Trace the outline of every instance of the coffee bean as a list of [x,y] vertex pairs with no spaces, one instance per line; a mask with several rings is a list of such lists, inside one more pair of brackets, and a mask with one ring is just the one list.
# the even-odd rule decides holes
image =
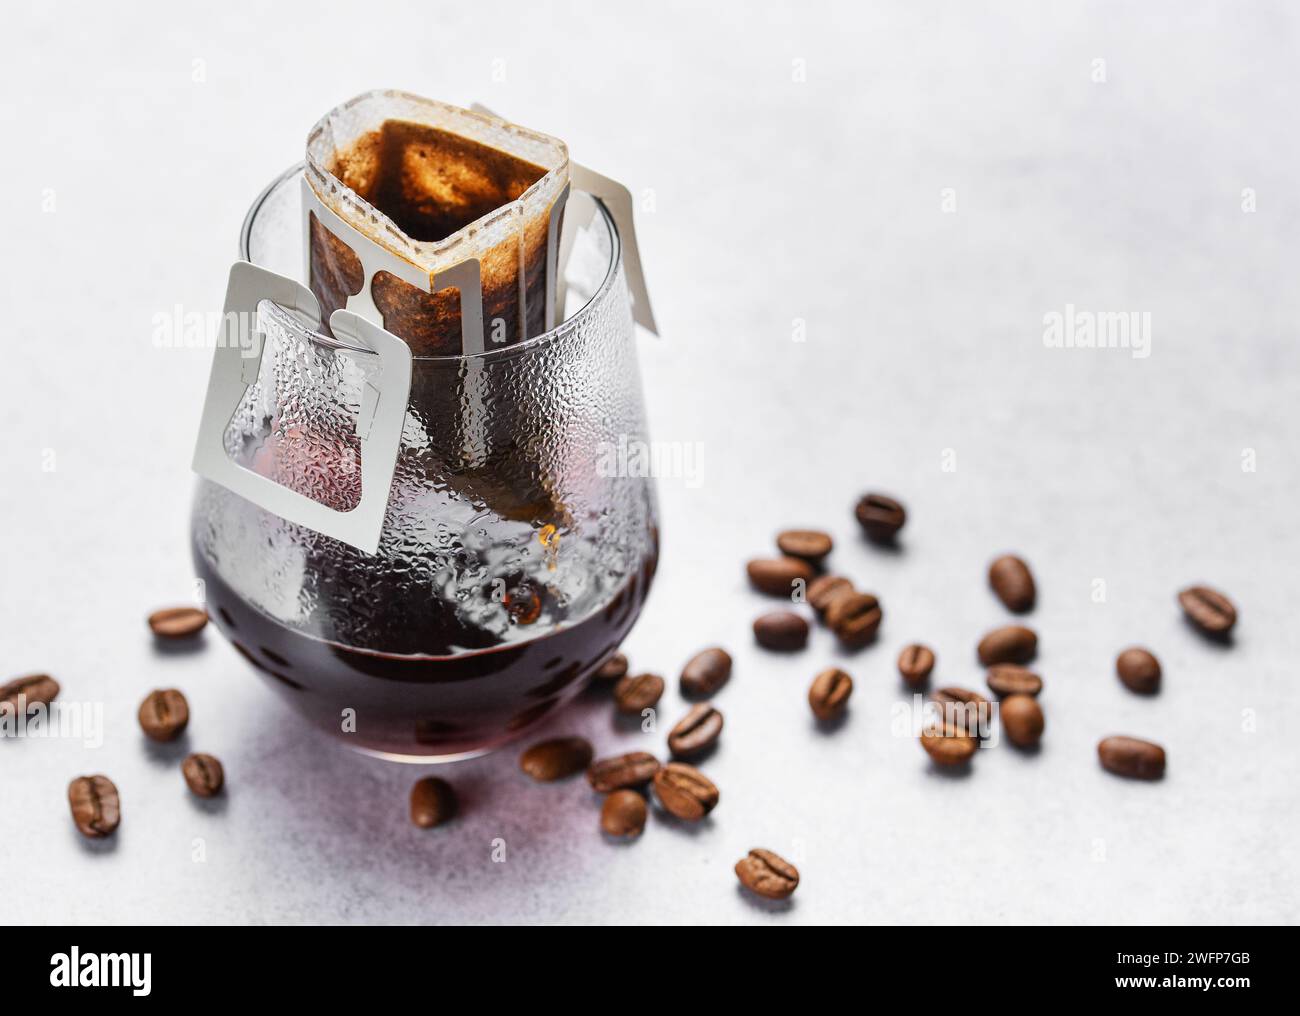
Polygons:
[[853,682],[849,673],[837,668],[829,668],[817,674],[809,690],[809,704],[816,718],[822,721],[829,721],[839,716],[844,710],[853,689]]
[[1159,745],[1140,739],[1124,736],[1112,736],[1101,741],[1098,746],[1098,753],[1101,764],[1106,770],[1117,775],[1137,779],[1155,780],[1163,777],[1166,765],[1165,751]]
[[58,695],[60,688],[59,684],[51,676],[40,674],[16,678],[0,687],[0,715],[7,711],[17,715],[23,713],[38,705],[48,706]]
[[425,777],[415,782],[410,793],[410,815],[412,823],[421,828],[430,828],[443,824],[455,816],[459,805],[453,788],[446,780],[436,777]]
[[816,567],[833,549],[833,540],[827,533],[815,530],[787,530],[778,534],[776,542],[779,550],[785,555],[804,560]]
[[155,636],[167,639],[189,638],[199,632],[207,625],[208,615],[204,610],[191,607],[175,607],[156,611],[149,616],[148,623]]
[[222,790],[224,783],[224,771],[220,761],[210,754],[196,753],[186,757],[182,763],[182,772],[189,789],[198,796],[206,798],[213,797]]
[[653,782],[655,792],[664,809],[677,818],[688,821],[698,821],[711,812],[719,800],[719,791],[713,783],[693,766],[678,762],[670,762],[663,766],[655,775]]
[[942,720],[941,726],[955,728],[958,733],[968,734],[978,739],[985,736],[991,724],[993,712],[991,703],[976,691],[950,686],[938,690],[932,696],[932,700],[938,705]]
[[978,645],[978,657],[981,663],[986,666],[1002,663],[1013,663],[1020,664],[1028,662],[1035,656],[1037,644],[1037,636],[1031,629],[1021,626],[1005,626],[993,630],[987,633]]
[[814,577],[814,570],[807,562],[793,557],[782,557],[773,559],[757,559],[749,562],[747,566],[748,575],[752,585],[760,591],[769,595],[787,597],[792,596],[797,581],[810,582]]
[[1042,710],[1036,699],[1027,694],[1011,694],[1001,701],[1000,716],[1003,730],[1014,745],[1021,748],[1029,748],[1038,745],[1044,729],[1044,718]]
[[188,705],[184,695],[176,689],[165,689],[152,691],[142,703],[138,711],[138,720],[143,731],[150,739],[160,742],[172,742],[184,732],[189,720]]
[[628,675],[618,681],[614,689],[615,707],[622,714],[639,714],[645,709],[655,707],[665,690],[664,678],[650,672],[637,675]]
[[806,591],[807,601],[819,615],[824,616],[833,601],[844,595],[851,594],[855,591],[852,583],[847,579],[841,576],[824,575],[814,579],[809,585]]
[[766,649],[777,651],[794,651],[802,649],[806,644],[809,632],[808,622],[799,615],[789,611],[778,611],[762,615],[753,622],[753,629],[757,642]]
[[79,832],[86,837],[97,838],[108,836],[116,830],[120,821],[120,801],[117,789],[111,780],[102,775],[77,777],[69,784],[68,798],[74,822]]
[[968,762],[976,751],[979,742],[973,737],[959,733],[952,728],[925,729],[920,736],[921,745],[936,765],[944,767],[958,767]]
[[988,572],[989,582],[995,593],[1005,606],[1013,612],[1021,613],[1031,610],[1035,604],[1036,592],[1034,580],[1028,566],[1021,558],[1011,555],[1004,555],[993,561]]
[[748,890],[766,898],[780,900],[788,898],[799,885],[799,873],[795,867],[773,852],[762,849],[753,849],[735,865],[735,872],[742,885]]
[[645,800],[638,792],[628,789],[621,789],[610,794],[604,801],[601,811],[601,828],[607,834],[615,837],[626,838],[639,836],[643,832],[647,816],[647,808]]
[[722,648],[712,647],[697,653],[683,668],[680,679],[680,690],[684,696],[696,698],[710,697],[722,688],[730,678],[732,669],[732,657]]
[[897,665],[900,675],[906,684],[914,688],[922,687],[928,681],[935,664],[935,654],[926,646],[919,644],[910,644],[902,650],[898,658]]
[[1000,697],[1016,694],[1036,696],[1042,691],[1043,682],[1039,675],[1023,667],[1012,664],[999,664],[990,668],[986,676],[986,681],[990,689]]
[[692,707],[683,719],[674,726],[668,736],[668,745],[673,757],[691,757],[701,754],[716,742],[723,728],[723,715],[709,703],[701,703]]
[[854,593],[836,598],[827,609],[825,620],[843,646],[850,648],[861,648],[875,639],[884,613],[877,598],[870,593]]
[[587,770],[587,779],[594,791],[604,793],[642,786],[651,780],[660,767],[658,760],[650,753],[638,751],[594,761]]
[[903,506],[897,501],[884,495],[872,493],[861,498],[855,508],[855,517],[869,539],[875,542],[884,543],[891,542],[904,525],[906,520],[906,514]]
[[1233,604],[1224,594],[1207,586],[1194,586],[1181,591],[1178,596],[1179,602],[1188,619],[1205,634],[1218,637],[1227,636],[1237,621],[1237,612]]
[[522,771],[538,782],[550,782],[566,778],[585,769],[592,762],[593,752],[591,744],[581,737],[570,736],[557,738],[535,744],[522,753],[519,764]]
[[616,652],[598,668],[593,676],[593,680],[599,682],[613,682],[619,680],[627,674],[629,665],[627,658],[622,652]]
[[1116,661],[1116,670],[1121,682],[1133,692],[1141,694],[1152,694],[1159,690],[1162,675],[1160,665],[1156,657],[1146,649],[1138,647],[1132,647],[1121,652]]

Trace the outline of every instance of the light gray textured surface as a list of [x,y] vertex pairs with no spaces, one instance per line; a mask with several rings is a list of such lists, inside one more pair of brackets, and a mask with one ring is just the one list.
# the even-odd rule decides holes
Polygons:
[[[408,5],[373,3],[375,46],[310,5],[240,4],[124,17],[101,6],[23,12],[0,72],[0,123],[6,134],[1,265],[9,388],[0,408],[0,677],[48,669],[68,700],[105,703],[105,745],[49,740],[0,743],[0,921],[9,922],[1295,922],[1298,916],[1295,684],[1300,304],[1295,278],[1300,147],[1294,7],[1195,3],[936,5],[898,2],[752,13],[748,5],[611,10],[609,5]],[[636,667],[669,675],[665,726],[683,709],[674,677],[693,650],[717,642],[735,653],[722,748],[704,765],[723,793],[712,820],[690,830],[653,819],[640,843],[611,847],[596,833],[597,804],[582,780],[539,788],[517,771],[515,750],[440,769],[462,791],[465,815],[451,827],[422,833],[404,817],[414,769],[362,758],[308,731],[212,631],[197,654],[160,656],[149,643],[144,613],[189,596],[188,465],[210,353],[154,348],[153,315],[217,305],[244,210],[263,185],[300,154],[307,127],[332,103],[381,85],[489,107],[568,140],[576,158],[654,196],[638,225],[664,340],[640,340],[655,438],[704,444],[703,486],[662,482],[664,553],[656,590],[626,647]],[[914,740],[891,735],[897,649],[918,637],[937,648],[941,681],[981,686],[974,641],[1006,616],[983,584],[987,560],[1008,547],[1025,553],[1038,574],[1047,735],[1036,758],[1002,745],[982,751],[965,779],[935,774]],[[833,566],[881,595],[887,615],[879,644],[843,662],[822,630],[803,654],[779,659],[753,648],[748,624],[768,604],[745,587],[742,566],[785,524],[825,525],[840,539]],[[174,754],[149,750],[134,723],[138,699],[156,686],[182,687],[194,710],[188,744],[225,760],[230,793],[210,809],[186,795]],[[1043,314],[1065,307],[1152,313],[1152,356],[1044,348]],[[69,778],[107,772],[123,792],[124,822],[113,844],[92,850],[74,832],[63,796]],[[755,844],[796,859],[804,880],[790,907],[757,906],[737,891],[731,865]],[[1173,594],[1198,579],[1230,591],[1243,616],[1232,649],[1211,647],[1182,624]],[[1094,743],[1112,731],[1152,737],[1169,749],[1169,777],[1158,786],[1124,782],[1098,769]],[[911,511],[902,553],[879,553],[857,539],[849,507],[864,488],[897,492]],[[830,735],[814,729],[804,696],[813,672],[842,661],[857,680],[850,719]],[[587,733],[601,752],[662,747],[662,737],[616,731],[607,705],[590,696],[547,729]],[[1112,674],[1117,650],[1146,642],[1164,662],[1165,691],[1149,701],[1127,694]]]

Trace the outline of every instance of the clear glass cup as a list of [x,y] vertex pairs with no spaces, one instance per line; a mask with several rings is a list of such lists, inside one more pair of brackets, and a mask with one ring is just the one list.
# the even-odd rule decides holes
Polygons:
[[[374,556],[277,516],[210,481],[199,481],[192,512],[192,553],[214,623],[269,685],[312,722],[360,750],[406,761],[448,760],[481,753],[516,737],[573,698],[618,646],[638,616],[655,572],[659,540],[653,480],[626,466],[647,440],[632,318],[617,229],[600,201],[575,191],[566,210],[564,228],[572,231],[563,324],[532,339],[472,356],[414,357],[409,405],[379,548]],[[354,432],[370,355],[305,327],[295,315],[265,300],[259,308],[259,329],[267,336],[260,374],[225,431],[226,450],[237,462],[340,511],[356,505],[360,493],[359,442]],[[289,277],[302,277],[301,166],[272,183],[248,213],[241,239],[241,257]]]

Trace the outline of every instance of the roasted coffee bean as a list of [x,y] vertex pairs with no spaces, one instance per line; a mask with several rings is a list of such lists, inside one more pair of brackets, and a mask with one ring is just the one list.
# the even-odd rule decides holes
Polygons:
[[750,561],[747,566],[748,575],[752,585],[761,592],[774,596],[791,597],[796,589],[796,582],[801,580],[805,583],[811,582],[815,574],[813,568],[805,561],[792,557],[782,557],[773,559],[758,559]]
[[815,530],[787,530],[778,534],[776,543],[783,555],[804,560],[815,566],[819,565],[822,561],[833,549],[833,540],[827,533]]
[[1192,586],[1179,593],[1178,600],[1186,616],[1198,629],[1211,636],[1222,637],[1230,632],[1237,620],[1237,612],[1231,601],[1221,592],[1206,586]]
[[1157,658],[1147,650],[1139,647],[1132,647],[1123,651],[1117,658],[1116,671],[1123,684],[1131,690],[1140,694],[1153,694],[1159,689],[1161,678],[1161,669]]
[[871,493],[861,498],[855,508],[855,517],[868,538],[875,542],[885,543],[892,541],[904,525],[906,520],[906,514],[903,506],[897,501],[884,495]]
[[680,690],[684,696],[696,698],[710,697],[722,688],[729,680],[732,670],[732,657],[722,648],[712,647],[697,653],[683,668],[680,679]]
[[625,714],[639,714],[645,709],[655,707],[665,690],[665,682],[661,676],[651,673],[645,673],[637,675],[627,675],[617,682],[614,689],[615,706],[618,711]]
[[833,601],[844,595],[851,594],[855,591],[851,581],[841,576],[825,575],[814,579],[809,585],[806,591],[807,601],[819,615],[823,616]]
[[990,668],[986,676],[986,681],[990,689],[1000,697],[1016,694],[1036,696],[1042,691],[1043,682],[1039,675],[1023,667],[1012,664],[999,664]]
[[1127,778],[1154,780],[1159,779],[1164,775],[1166,764],[1165,750],[1153,742],[1125,736],[1112,736],[1101,741],[1098,746],[1098,753],[1101,764],[1107,771]]
[[956,767],[967,763],[975,753],[978,745],[976,738],[957,732],[953,728],[925,729],[920,736],[921,745],[936,765],[947,767]]
[[875,639],[883,617],[883,612],[877,597],[868,593],[855,593],[836,598],[827,609],[826,622],[841,643],[848,648],[859,648],[868,644]]
[[989,583],[997,596],[1011,612],[1022,613],[1031,610],[1035,604],[1036,590],[1033,577],[1028,566],[1021,558],[1011,555],[1004,555],[993,561],[988,572]]
[[1000,708],[1001,727],[1014,745],[1021,748],[1028,748],[1038,745],[1044,729],[1044,718],[1042,710],[1036,699],[1026,694],[1011,694],[1002,700]]
[[186,757],[182,763],[182,772],[189,789],[198,796],[206,798],[215,796],[222,790],[224,783],[224,771],[220,761],[210,754],[196,753]]
[[191,637],[201,631],[207,625],[208,615],[203,609],[190,607],[175,607],[156,611],[149,616],[148,623],[154,635],[161,638],[174,639]]
[[645,800],[641,794],[629,789],[620,789],[610,794],[603,803],[601,811],[601,828],[608,835],[622,838],[637,837],[643,832],[647,816],[647,808]]
[[808,696],[810,707],[818,720],[829,721],[839,716],[844,710],[853,689],[853,681],[848,673],[838,668],[829,668],[817,674],[812,683]]
[[594,791],[604,793],[642,786],[651,780],[660,767],[658,760],[650,753],[638,751],[598,760],[592,763],[587,770],[587,779]]
[[788,898],[799,885],[799,873],[795,867],[773,852],[755,848],[735,865],[735,872],[742,885],[748,890],[766,898],[780,900]]
[[954,727],[961,733],[966,733],[978,739],[986,735],[993,715],[991,703],[976,691],[950,686],[938,690],[932,696],[932,700],[938,704],[943,721],[941,726]]
[[79,832],[86,837],[97,838],[108,836],[116,830],[120,821],[120,802],[117,789],[111,780],[102,775],[77,777],[69,784],[68,798],[74,822]]
[[757,642],[766,649],[777,651],[796,651],[805,647],[809,633],[809,625],[803,617],[790,611],[778,611],[762,615],[753,622],[753,629]]
[[932,673],[935,663],[935,656],[932,650],[922,644],[912,644],[905,647],[898,657],[897,666],[901,677],[910,687],[917,688],[924,686]]
[[627,674],[629,665],[627,658],[622,652],[616,652],[598,668],[593,676],[593,680],[599,682],[613,682],[619,680]]
[[678,818],[688,821],[698,821],[712,811],[719,801],[719,792],[716,786],[696,768],[685,763],[671,762],[663,766],[655,775],[653,782],[656,795],[666,811]]
[[138,720],[143,731],[150,739],[160,742],[170,742],[180,736],[186,728],[189,718],[188,705],[184,695],[176,689],[166,689],[152,691],[142,703],[138,711]]
[[1030,661],[1036,653],[1037,636],[1031,629],[1021,626],[1005,626],[993,630],[987,633],[978,645],[978,659],[986,667],[1001,663],[1009,663],[1022,664]]
[[587,768],[592,761],[593,751],[591,744],[582,737],[569,736],[557,738],[538,743],[528,748],[520,757],[520,769],[538,782],[551,782],[568,777]]
[[38,705],[49,705],[58,695],[61,686],[49,675],[38,674],[17,678],[0,687],[0,714],[11,712],[16,715]]
[[412,823],[421,828],[431,828],[442,824],[454,817],[457,811],[458,803],[453,787],[445,780],[437,777],[425,777],[415,782],[410,793],[410,815]]
[[701,703],[692,707],[683,719],[674,726],[668,736],[668,745],[673,757],[691,757],[701,754],[716,742],[723,728],[723,715],[709,703]]

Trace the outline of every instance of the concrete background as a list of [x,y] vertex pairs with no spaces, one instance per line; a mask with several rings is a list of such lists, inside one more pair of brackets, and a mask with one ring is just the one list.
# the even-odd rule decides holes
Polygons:
[[[0,120],[6,135],[1,262],[9,391],[0,405],[0,678],[43,669],[61,680],[64,701],[103,703],[105,742],[6,739],[0,746],[0,918],[7,922],[1294,922],[1298,915],[1295,689],[1300,298],[1294,279],[1300,169],[1295,8],[1198,3],[721,5],[392,5],[374,0],[362,27],[315,4],[158,5],[127,17],[97,5],[27,6],[0,71]],[[390,85],[465,104],[476,100],[568,141],[576,159],[624,180],[644,202],[638,228],[664,338],[639,340],[654,437],[703,445],[702,484],[661,481],[664,552],[657,587],[626,647],[635,667],[665,673],[664,730],[683,710],[675,675],[696,648],[721,643],[736,656],[722,747],[703,767],[723,791],[712,819],[690,830],[653,818],[640,843],[607,845],[584,780],[536,787],[517,770],[515,749],[440,769],[462,792],[464,816],[442,830],[418,831],[405,818],[408,785],[427,770],[362,758],[306,729],[212,631],[198,653],[159,655],[143,624],[148,610],[190,598],[188,465],[211,353],[154,348],[154,314],[218,308],[243,212],[264,184],[300,156],[307,127],[328,107],[366,89]],[[981,752],[965,778],[934,773],[916,742],[891,732],[898,648],[919,638],[938,650],[940,683],[983,687],[973,648],[982,631],[1007,619],[983,581],[988,559],[1013,548],[1036,568],[1047,733],[1036,757],[999,745]],[[754,648],[748,625],[769,603],[747,589],[742,566],[787,525],[822,525],[839,539],[832,566],[883,597],[886,619],[878,645],[845,659],[821,630],[802,654],[781,659]],[[1151,353],[1046,348],[1044,314],[1078,309],[1151,313]],[[74,832],[63,795],[71,777],[107,772],[123,792],[124,823],[113,842],[92,847]],[[795,860],[804,881],[790,905],[760,905],[738,891],[731,866],[757,844]],[[1181,622],[1174,593],[1195,580],[1228,590],[1242,616],[1232,648],[1209,645]],[[183,688],[195,716],[180,751],[150,751],[133,718],[140,698],[159,685]],[[1125,782],[1099,770],[1095,742],[1120,731],[1165,744],[1169,776],[1156,786]],[[911,512],[901,552],[880,553],[857,538],[850,506],[867,488],[896,493]],[[663,748],[662,736],[619,730],[600,696],[588,696],[547,730],[587,734],[601,752]],[[831,734],[816,729],[804,699],[813,673],[838,661],[857,681],[849,720]],[[188,797],[177,768],[183,750],[209,750],[225,760],[230,792],[210,808]],[[1150,701],[1126,693],[1112,673],[1117,651],[1145,642],[1164,663],[1165,689]]]

